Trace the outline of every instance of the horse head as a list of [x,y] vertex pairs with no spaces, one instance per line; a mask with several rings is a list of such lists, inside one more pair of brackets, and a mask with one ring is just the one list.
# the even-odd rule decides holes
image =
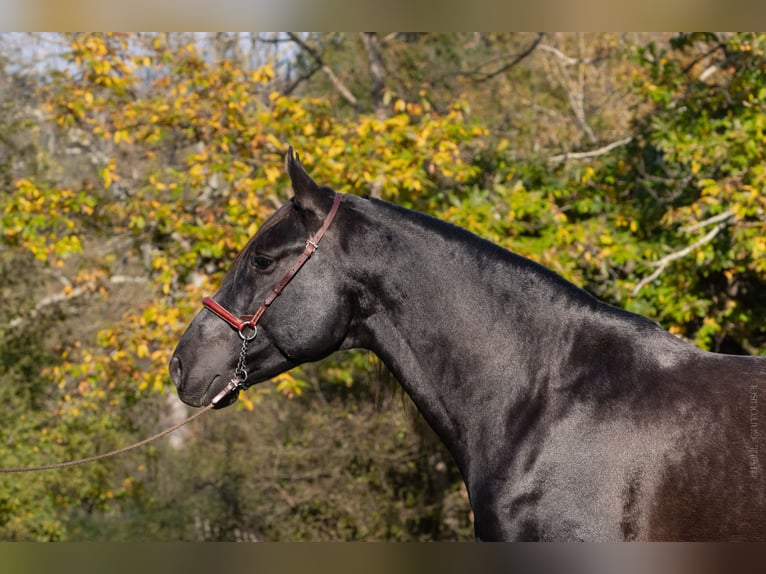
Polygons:
[[[171,377],[182,400],[193,406],[203,406],[214,400],[218,408],[236,402],[236,392],[220,397],[231,378],[242,386],[246,377],[248,386],[267,380],[301,363],[318,360],[341,348],[349,328],[351,312],[339,269],[341,264],[339,234],[344,219],[340,215],[331,226],[341,197],[328,187],[318,185],[308,174],[290,147],[285,163],[295,195],[264,223],[239,254],[225,276],[219,290],[193,320],[179,341],[169,364]],[[317,245],[324,235],[320,250]]]

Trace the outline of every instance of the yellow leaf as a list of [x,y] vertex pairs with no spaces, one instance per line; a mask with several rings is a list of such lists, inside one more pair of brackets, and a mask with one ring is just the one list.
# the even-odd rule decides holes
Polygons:
[[281,150],[286,146],[283,146],[281,142],[272,134],[267,134],[266,138],[273,146],[280,150]]
[[254,71],[253,72],[251,78],[254,83],[267,83],[274,78],[275,74],[274,70],[272,66],[267,64]]
[[264,166],[264,172],[268,181],[272,184],[276,182],[282,174],[281,170],[274,167],[268,166]]
[[252,401],[244,394],[241,394],[239,398],[240,401],[244,407],[247,411],[252,412],[254,409],[254,405]]

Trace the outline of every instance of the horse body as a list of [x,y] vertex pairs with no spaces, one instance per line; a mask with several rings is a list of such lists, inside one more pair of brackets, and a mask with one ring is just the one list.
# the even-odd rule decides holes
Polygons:
[[[337,218],[313,260],[263,316],[262,329],[247,359],[253,382],[265,380],[301,362],[315,360],[343,348],[369,348],[381,358],[452,453],[465,479],[474,513],[477,538],[484,540],[697,540],[766,538],[766,493],[759,455],[766,447],[758,428],[758,392],[766,381],[766,359],[716,355],[688,345],[645,318],[606,305],[549,270],[445,222],[376,200],[344,196]],[[313,183],[297,161],[287,157],[296,197],[261,228],[232,268],[215,299],[244,314],[267,292],[272,271],[283,268],[326,214],[334,192]],[[236,332],[203,310],[183,335],[170,366],[182,400],[199,405],[209,401],[236,360]],[[274,261],[273,270],[253,270],[252,259],[261,253]]]

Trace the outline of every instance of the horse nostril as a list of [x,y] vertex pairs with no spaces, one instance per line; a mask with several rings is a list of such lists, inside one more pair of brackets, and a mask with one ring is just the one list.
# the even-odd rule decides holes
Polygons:
[[170,376],[173,382],[177,389],[181,389],[182,379],[182,366],[179,357],[173,356],[170,362],[169,368]]

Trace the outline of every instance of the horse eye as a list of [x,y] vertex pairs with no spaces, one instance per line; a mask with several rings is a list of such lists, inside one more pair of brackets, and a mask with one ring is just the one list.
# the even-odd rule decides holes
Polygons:
[[260,270],[265,270],[269,268],[272,264],[273,260],[265,256],[257,255],[254,260],[255,266]]

